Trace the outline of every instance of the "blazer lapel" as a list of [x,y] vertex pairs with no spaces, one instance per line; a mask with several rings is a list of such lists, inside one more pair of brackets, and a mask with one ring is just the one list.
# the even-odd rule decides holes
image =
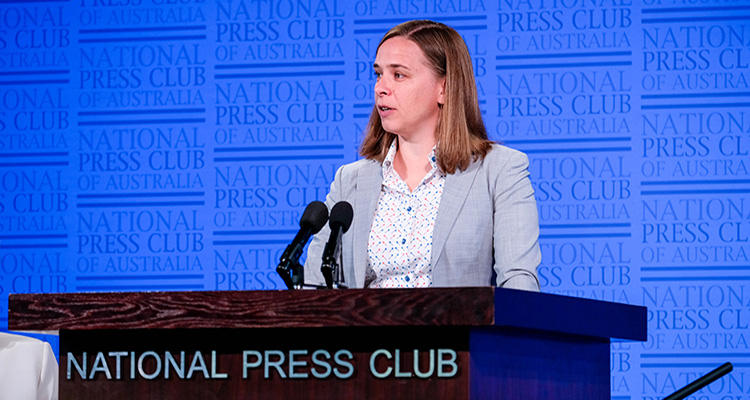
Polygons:
[[449,174],[446,179],[441,198],[433,232],[433,238],[431,254],[431,260],[434,278],[440,272],[435,270],[448,237],[456,221],[458,214],[463,207],[470,190],[472,186],[481,162],[473,162],[468,169],[464,171],[458,171],[453,174]]
[[366,163],[360,170],[356,178],[356,186],[353,227],[355,229],[353,233],[353,257],[355,276],[355,287],[363,287],[367,262],[367,245],[372,223],[376,210],[382,184],[382,168],[380,163],[376,162]]

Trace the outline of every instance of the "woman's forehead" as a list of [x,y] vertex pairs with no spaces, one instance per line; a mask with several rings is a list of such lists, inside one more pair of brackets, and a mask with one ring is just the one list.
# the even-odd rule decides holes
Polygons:
[[405,68],[414,69],[428,65],[425,55],[417,43],[411,40],[401,37],[395,37],[387,40],[381,45],[377,52],[374,68]]

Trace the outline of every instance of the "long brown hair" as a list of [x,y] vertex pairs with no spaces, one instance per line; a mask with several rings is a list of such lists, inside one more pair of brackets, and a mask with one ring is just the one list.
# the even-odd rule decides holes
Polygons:
[[[459,170],[465,170],[476,157],[482,159],[490,151],[492,142],[488,140],[479,105],[471,58],[465,43],[460,35],[452,28],[443,24],[427,20],[414,20],[397,25],[383,37],[378,46],[378,50],[385,41],[394,37],[403,37],[412,41],[420,47],[434,72],[439,77],[445,77],[445,92],[444,103],[441,107],[436,131],[438,164],[444,172],[452,174]],[[364,157],[382,162],[396,135],[384,130],[377,109],[373,107],[364,139],[360,147],[360,154]]]

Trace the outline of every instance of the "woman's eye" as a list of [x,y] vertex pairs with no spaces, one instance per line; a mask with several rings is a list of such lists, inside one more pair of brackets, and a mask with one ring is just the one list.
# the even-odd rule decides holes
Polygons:
[[376,78],[380,78],[382,75],[382,73],[378,72],[374,72],[374,74]]

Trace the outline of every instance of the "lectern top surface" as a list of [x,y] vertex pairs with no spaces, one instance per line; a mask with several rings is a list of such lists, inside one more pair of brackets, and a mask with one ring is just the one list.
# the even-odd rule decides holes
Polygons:
[[9,330],[38,331],[110,329],[179,329],[234,328],[410,326],[499,326],[510,328],[554,331],[595,337],[646,340],[646,310],[642,307],[555,295],[487,287],[465,288],[391,289],[386,290],[246,291],[91,293],[29,294],[11,294],[9,301]]

